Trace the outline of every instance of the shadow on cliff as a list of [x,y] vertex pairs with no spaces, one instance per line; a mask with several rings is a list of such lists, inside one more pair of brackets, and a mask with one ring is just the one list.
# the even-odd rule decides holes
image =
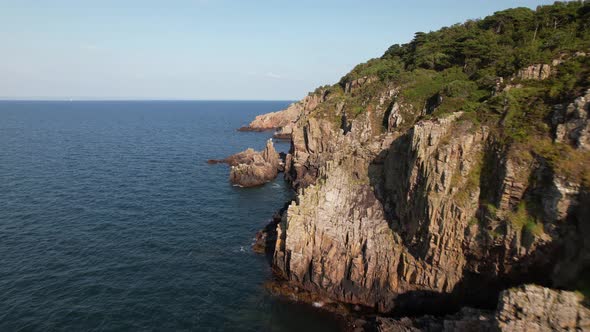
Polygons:
[[386,314],[395,317],[430,315],[441,316],[457,312],[463,307],[472,307],[481,309],[492,310],[497,307],[500,291],[524,284],[535,284],[551,288],[551,268],[546,266],[530,266],[526,270],[516,269],[502,276],[487,275],[483,273],[476,273],[466,268],[463,272],[463,277],[450,293],[419,290],[406,292],[396,296],[393,310]]
[[[390,228],[401,237],[404,245],[410,254],[415,257],[422,257],[428,248],[423,241],[416,241],[416,234],[427,232],[427,225],[419,222],[420,219],[413,210],[421,210],[416,213],[422,213],[427,207],[415,207],[406,211],[405,219],[412,218],[416,222],[408,223],[403,223],[400,215],[405,207],[398,206],[398,203],[406,201],[408,193],[412,189],[412,195],[417,196],[411,203],[416,204],[421,198],[415,188],[410,189],[412,166],[417,158],[415,153],[409,148],[411,144],[411,131],[396,138],[388,149],[381,151],[370,163],[368,169],[370,184],[376,199],[380,202],[386,219]],[[418,172],[419,178],[415,179],[418,184],[425,180],[419,176],[423,172]]]
[[[559,256],[560,249],[558,245],[553,243],[538,246],[521,260],[516,262],[512,261],[514,254],[510,246],[503,246],[504,242],[492,243],[482,234],[477,234],[475,240],[481,243],[474,252],[465,241],[462,245],[467,263],[462,273],[462,278],[449,293],[423,290],[407,291],[395,297],[393,308],[388,314],[394,317],[413,316],[428,314],[435,315],[442,315],[454,313],[466,306],[492,310],[497,306],[500,291],[522,284],[532,283],[544,286],[552,286],[552,272]],[[409,147],[411,143],[410,134],[405,134],[394,140],[389,148],[382,151],[369,165],[369,179],[376,198],[383,207],[385,217],[392,231],[399,236],[408,254],[413,256],[416,260],[432,264],[427,257],[428,245],[428,236],[415,236],[428,231],[428,224],[415,224],[402,222],[399,213],[401,207],[396,206],[396,202],[404,202],[408,197],[397,197],[409,193],[412,167],[416,157]],[[424,213],[407,211],[403,218],[407,220],[413,218],[412,213]],[[481,181],[491,181],[482,174]],[[413,180],[419,183],[425,179],[419,178]],[[414,207],[421,209],[426,207],[419,205]],[[413,196],[421,193],[413,191]],[[414,200],[411,204],[420,204]],[[394,185],[397,190],[391,190]]]
[[288,201],[284,203],[282,208],[275,212],[268,224],[260,231],[256,235],[255,242],[253,246],[253,250],[258,253],[264,254],[270,266],[272,266],[274,253],[276,247],[277,235],[277,227],[281,220],[283,215],[287,210],[292,201]]

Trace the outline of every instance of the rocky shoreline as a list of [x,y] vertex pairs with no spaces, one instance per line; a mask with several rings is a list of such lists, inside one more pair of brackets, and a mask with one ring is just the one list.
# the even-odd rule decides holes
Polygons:
[[[548,285],[563,277],[558,269],[568,261],[557,264],[555,249],[569,245],[563,236],[569,232],[559,220],[574,215],[577,221],[587,220],[588,212],[581,202],[589,197],[580,187],[557,178],[548,181],[553,189],[535,188],[547,200],[544,206],[554,206],[546,212],[555,222],[545,227],[551,233],[527,234],[504,225],[506,234],[495,238],[490,235],[490,226],[470,222],[468,218],[490,218],[488,208],[475,203],[483,189],[470,187],[469,176],[481,156],[501,153],[495,160],[503,160],[496,171],[497,210],[519,205],[528,186],[522,173],[542,175],[547,171],[541,162],[536,171],[525,165],[509,151],[496,151],[486,128],[476,129],[460,120],[463,115],[459,112],[441,119],[419,121],[401,134],[395,124],[401,108],[393,103],[389,118],[390,130],[377,136],[373,136],[369,114],[352,121],[348,134],[324,120],[308,116],[314,110],[302,106],[300,120],[292,126],[292,151],[282,160],[269,140],[264,151],[256,152],[250,149],[222,160],[212,160],[231,164],[230,181],[246,187],[263,184],[275,178],[280,170],[298,192],[296,199],[277,212],[268,226],[257,234],[253,250],[267,256],[277,279],[266,286],[272,294],[319,307],[341,316],[350,330],[399,331],[518,331],[527,326],[536,326],[531,331],[590,329],[588,309],[576,293],[525,284],[530,281]],[[410,214],[427,222],[438,220],[436,228],[461,225],[461,231],[451,228],[449,233],[433,233],[435,228],[421,226],[411,219],[404,223],[389,221],[387,207],[398,203],[388,202],[387,197],[407,197],[408,189],[428,200],[422,202],[403,199],[406,211],[431,204],[438,215],[419,216],[416,211]],[[587,148],[588,119],[577,116],[574,124],[559,119],[555,126],[561,137],[568,137],[567,128],[576,128],[582,150]],[[589,110],[590,92],[570,105],[557,108],[555,112]],[[402,238],[413,233],[414,242],[419,234],[437,239],[424,248]],[[487,270],[495,279],[461,275],[457,268],[470,275]],[[447,203],[436,196],[438,192],[453,198]],[[429,258],[422,261],[416,259],[426,253]],[[496,310],[472,308],[488,308],[497,302]],[[579,228],[585,235],[586,227],[580,224]],[[451,179],[462,176],[463,182]],[[457,202],[458,196],[468,202]],[[476,295],[469,288],[477,289]]]
[[[277,278],[267,286],[271,293],[296,301],[309,303],[342,316],[350,329],[385,331],[473,331],[519,331],[524,325],[537,324],[539,331],[556,329],[572,330],[589,328],[588,311],[577,294],[527,284],[508,291],[521,282],[553,283],[548,268],[556,268],[552,242],[562,241],[563,231],[542,234],[537,237],[507,229],[508,233],[500,238],[490,238],[489,228],[469,222],[468,215],[488,217],[478,204],[451,201],[451,214],[437,216],[443,222],[460,219],[464,231],[448,234],[454,238],[461,234],[460,251],[472,251],[460,265],[456,249],[436,253],[437,259],[411,263],[409,259],[421,254],[418,246],[413,249],[393,232],[432,232],[432,229],[404,229],[404,224],[392,225],[388,221],[382,227],[370,220],[387,220],[387,186],[402,193],[409,187],[419,188],[419,184],[403,184],[399,175],[383,173],[385,168],[396,169],[400,164],[410,168],[404,172],[414,178],[413,164],[428,168],[428,162],[435,162],[431,171],[415,178],[434,177],[428,188],[418,190],[435,190],[425,196],[430,199],[419,204],[432,204],[438,200],[431,201],[436,192],[455,193],[454,199],[463,192],[467,194],[464,199],[476,201],[480,188],[471,188],[469,183],[452,183],[454,167],[468,180],[478,156],[493,153],[504,153],[496,160],[504,160],[496,174],[505,179],[498,182],[497,206],[516,206],[528,185],[517,181],[526,177],[516,175],[528,169],[529,174],[535,173],[511,157],[510,151],[495,151],[485,128],[477,130],[460,121],[462,114],[458,113],[442,119],[420,121],[406,130],[408,134],[396,133],[396,119],[402,109],[394,104],[389,115],[390,131],[375,137],[371,133],[371,120],[369,115],[352,120],[348,134],[324,121],[308,116],[314,109],[302,108],[302,116],[292,129],[292,146],[283,166],[272,168],[284,170],[286,179],[298,190],[297,198],[275,214],[268,226],[257,234],[253,250],[267,255]],[[555,208],[547,211],[555,221],[568,216],[568,211],[579,214],[577,220],[586,220],[587,212],[578,200],[589,197],[580,191],[580,198],[573,199],[572,184],[564,185],[554,178],[555,189],[563,190],[556,202],[554,192],[539,188]],[[245,151],[222,161],[233,165],[232,174],[257,174],[253,171],[243,172],[244,164],[250,169],[263,167],[256,160],[279,160],[270,140],[264,152]],[[457,265],[492,272],[496,280],[469,281],[470,285],[457,292],[458,277],[452,270]],[[515,313],[525,309],[511,309],[505,305],[511,291],[531,297],[530,308],[546,308],[534,317]],[[566,296],[569,310],[564,314],[549,305],[547,301]],[[367,279],[367,273],[396,284],[397,289],[384,288]],[[494,272],[489,268],[508,263],[515,274],[502,275],[501,269]],[[505,247],[504,257],[516,263],[501,262],[491,249]],[[588,110],[587,96],[572,104],[577,109]],[[276,176],[274,170],[261,177],[255,183],[259,185]],[[584,122],[582,133],[588,132],[588,120],[576,117],[576,129]],[[466,293],[471,286],[482,293],[470,299]],[[499,302],[497,310],[474,309],[469,306],[487,307]],[[371,259],[385,259],[391,262],[371,266]],[[330,280],[349,280],[334,289]],[[354,252],[360,253],[363,262],[356,266]],[[411,209],[419,202],[406,201],[407,209]],[[504,292],[495,301],[490,294],[498,294],[504,288]],[[555,128],[568,128],[572,126],[562,122]],[[379,269],[384,269],[385,275],[378,277]],[[327,216],[330,224],[320,225]],[[346,246],[335,252],[336,244]],[[443,206],[433,209],[443,211],[449,208]],[[351,256],[338,258],[337,252]],[[566,318],[576,312],[576,319]],[[300,260],[309,254],[305,264]],[[427,275],[434,266],[435,274]],[[454,246],[448,238],[446,246]],[[383,318],[380,314],[398,318]]]
[[[367,197],[359,190],[367,184],[347,182],[346,187],[341,186],[342,177],[333,166],[333,160],[339,160],[353,175],[359,173],[360,162],[357,158],[351,163],[344,163],[351,154],[346,146],[367,137],[367,132],[370,128],[366,118],[354,121],[349,138],[340,133],[346,141],[340,141],[337,137],[325,135],[332,131],[311,119],[307,119],[304,126],[297,126],[289,155],[281,161],[270,139],[264,151],[256,152],[250,149],[222,160],[213,160],[209,163],[225,162],[232,166],[230,178],[233,183],[251,185],[260,185],[277,176],[278,170],[285,171],[285,176],[299,191],[295,202],[289,202],[273,216],[272,221],[256,235],[253,251],[267,255],[277,278],[267,284],[267,289],[273,294],[293,301],[309,303],[342,317],[346,330],[359,331],[519,331],[525,328],[536,331],[555,330],[584,330],[590,326],[590,312],[578,294],[532,285],[524,285],[513,288],[507,288],[498,296],[496,309],[480,309],[469,307],[470,303],[486,306],[490,303],[454,298],[429,302],[428,297],[440,298],[432,291],[400,301],[400,297],[385,300],[407,307],[399,309],[377,302],[373,305],[359,297],[334,297],[333,291],[306,284],[313,277],[293,278],[293,265],[292,257],[285,261],[285,225],[294,221],[293,216],[301,215],[302,207],[316,208],[330,201],[318,199],[318,184],[332,189],[355,187],[354,191],[339,192],[336,196],[341,201],[330,209],[352,211],[352,207],[358,206],[358,199],[364,200],[365,213],[374,213],[366,201]],[[412,135],[427,135],[429,142],[423,148],[430,149],[451,132],[460,134],[457,141],[449,140],[447,146],[454,144],[462,151],[461,160],[456,162],[465,164],[470,155],[478,155],[472,149],[484,149],[487,138],[485,130],[465,136],[468,128],[456,127],[462,114],[458,113],[445,119],[418,122],[410,131]],[[300,152],[305,151],[307,159],[312,153],[312,145],[327,147],[344,147],[342,155],[335,149],[328,150],[330,157],[324,160],[328,168],[313,174],[316,184],[309,180],[309,168],[298,163],[295,156],[301,156]],[[386,134],[379,146],[373,144],[374,151],[369,152],[371,163],[382,168],[388,163],[387,157],[381,156],[384,143],[394,146],[396,135]],[[568,204],[562,201],[556,204],[556,210],[552,211],[556,216],[570,210],[571,200]],[[422,149],[421,139],[412,138],[401,143],[412,149]],[[589,98],[583,97],[572,104],[579,109],[588,109]],[[536,241],[549,241],[542,238],[527,240],[529,248],[522,253],[526,256]],[[556,125],[560,133],[572,126],[562,122]],[[513,174],[510,188],[519,188],[523,192],[523,185],[517,185]],[[515,196],[513,190],[506,200],[500,195],[498,201],[510,202]],[[498,292],[512,282],[506,281],[491,292]],[[427,309],[441,305],[449,305],[440,311]],[[305,196],[314,196],[315,203],[305,201]],[[584,134],[589,130],[587,117],[584,121]],[[336,144],[317,141],[335,138]],[[336,176],[338,182],[330,184],[329,176]],[[472,224],[465,234],[475,232]],[[259,173],[255,170],[263,170],[262,176],[252,176]],[[411,154],[420,155],[428,152],[417,151]],[[306,238],[311,234],[306,230],[302,235]],[[575,118],[577,129],[581,120]],[[358,137],[352,133],[359,128]],[[369,173],[371,165],[363,171]],[[475,287],[492,287],[481,284]],[[311,222],[318,223],[317,216]],[[444,188],[444,183],[439,183],[440,188]],[[317,183],[318,177],[324,183]],[[544,282],[542,277],[535,280]],[[415,302],[410,307],[407,302]],[[390,318],[378,314],[387,314]],[[390,114],[390,119],[397,114]],[[473,145],[479,141],[481,145]],[[272,165],[271,171],[267,164]]]
[[[479,85],[463,72],[466,67],[452,68],[459,78],[447,83],[447,72],[421,68],[403,79],[386,79],[365,69],[373,63],[362,64],[335,85],[322,87],[282,111],[258,116],[245,130],[276,130],[277,136],[291,141],[290,151],[284,158],[283,175],[297,193],[295,199],[277,212],[270,223],[256,235],[255,251],[266,255],[277,279],[268,285],[271,293],[324,308],[345,317],[351,330],[386,331],[590,331],[588,300],[580,292],[587,292],[590,282],[590,87],[586,80],[566,91],[561,99],[551,99],[555,82],[567,76],[568,65],[588,72],[587,52],[562,52],[552,61],[527,65],[508,76],[492,76],[479,92],[477,102],[467,100],[455,91]],[[393,47],[394,61],[400,61],[416,44]],[[381,62],[377,69],[390,65],[384,57]],[[262,165],[251,162],[248,169]]]

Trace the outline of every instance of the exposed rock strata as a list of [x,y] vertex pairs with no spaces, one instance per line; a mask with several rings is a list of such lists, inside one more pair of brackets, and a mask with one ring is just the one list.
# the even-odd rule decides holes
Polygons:
[[[341,303],[398,317],[419,313],[424,316],[418,319],[384,320],[393,331],[424,329],[430,331],[450,330],[515,331],[530,323],[535,326],[534,331],[585,329],[585,318],[572,322],[571,311],[583,316],[587,314],[570,293],[529,286],[509,290],[497,296],[504,289],[528,283],[571,289],[590,272],[590,193],[583,179],[558,170],[556,161],[531,149],[534,142],[505,142],[496,133],[505,123],[487,127],[469,119],[469,113],[447,111],[440,115],[442,95],[436,93],[422,105],[405,100],[398,86],[369,76],[342,82],[332,89],[323,87],[291,107],[289,121],[276,120],[276,115],[263,116],[252,128],[276,128],[276,137],[291,138],[291,149],[285,158],[285,177],[297,191],[297,198],[273,218],[273,222],[257,235],[256,249],[267,254],[276,273],[284,282],[273,290],[324,303]],[[590,95],[589,91],[568,103],[556,106],[551,121],[547,122],[560,146],[580,152],[589,151],[589,113]],[[517,84],[505,85],[499,78],[495,93],[522,88],[525,80],[547,80],[564,59],[551,65],[534,65],[522,70],[513,78]],[[496,312],[467,308],[473,306],[490,309],[497,304]],[[554,308],[556,302],[564,310]]]
[[582,297],[574,292],[558,291],[536,286],[527,285],[517,288],[502,292],[495,317],[495,325],[502,331],[585,331],[590,330],[590,310],[581,303]]
[[522,69],[517,73],[517,77],[524,80],[544,80],[548,78],[551,74],[551,66],[546,64],[535,64],[528,67]]
[[252,131],[279,130],[278,138],[287,138],[288,129],[280,130],[284,127],[291,127],[292,125],[301,115],[313,110],[320,103],[324,100],[325,96],[316,94],[312,94],[297,102],[293,103],[285,109],[280,111],[259,115],[247,126],[239,128],[240,131]]
[[289,124],[285,126],[280,128],[273,134],[273,138],[280,139],[291,139],[293,129],[293,125],[291,124]]
[[[445,119],[418,123],[407,135],[388,138],[394,142],[388,147],[372,141],[370,122],[356,121],[349,135],[344,136],[331,133],[327,123],[310,119],[303,129],[305,140],[299,141],[299,135],[294,135],[294,160],[291,166],[300,185],[307,185],[299,194],[297,203],[289,207],[286,220],[279,225],[274,264],[291,280],[307,288],[336,295],[337,300],[376,307],[383,312],[393,309],[397,294],[436,290],[441,293],[450,293],[461,280],[465,263],[462,238],[464,230],[477,209],[478,188],[471,188],[461,206],[450,198],[466,184],[464,179],[477,164],[487,136],[485,129],[466,133],[463,137],[444,142],[453,128],[453,124],[460,114]],[[311,167],[304,165],[314,158],[324,158],[322,167],[310,174]],[[393,197],[390,203],[385,200],[385,195]],[[312,176],[321,180],[312,184]],[[322,141],[333,136],[331,143]]]
[[238,129],[241,131],[256,131],[273,130],[282,127],[291,123],[296,120],[301,112],[302,104],[301,102],[297,102],[292,104],[287,108],[281,111],[264,114],[257,116],[248,126]]
[[344,83],[344,89],[345,93],[351,93],[365,85],[369,84],[378,80],[378,77],[372,76],[366,76],[357,79],[345,82]]
[[573,145],[584,150],[590,150],[590,122],[588,122],[590,110],[590,90],[588,90],[585,95],[579,97],[572,103],[568,105],[557,105],[554,114],[553,121],[556,126],[555,135],[555,139],[556,141]]
[[[463,120],[460,111],[443,118],[419,121],[411,125],[422,110],[415,110],[397,97],[397,88],[390,87],[377,97],[376,106],[352,119],[344,126],[316,112],[302,113],[292,126],[292,149],[286,158],[285,175],[298,191],[297,199],[289,207],[278,224],[273,263],[275,270],[293,285],[337,301],[369,307],[381,312],[399,313],[416,311],[442,313],[470,304],[489,306],[494,303],[497,292],[506,287],[524,282],[555,283],[560,279],[562,284],[579,277],[580,269],[568,276],[566,264],[558,264],[567,245],[567,235],[589,217],[583,210],[580,198],[584,191],[583,186],[560,177],[540,156],[523,156],[516,145],[500,148],[486,128]],[[535,201],[546,208],[537,211],[541,224],[534,230],[515,223],[513,216],[525,201]],[[579,128],[578,120],[587,127],[587,118],[577,115],[560,121],[565,128]],[[587,262],[588,254],[572,254],[571,262]],[[584,107],[578,99],[574,113],[580,114]],[[345,105],[338,108],[347,111]]]

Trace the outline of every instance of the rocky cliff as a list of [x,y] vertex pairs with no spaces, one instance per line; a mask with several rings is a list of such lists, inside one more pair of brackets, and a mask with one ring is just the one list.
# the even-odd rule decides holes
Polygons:
[[[503,290],[529,283],[562,289],[587,291],[590,278],[590,152],[589,148],[590,62],[583,51],[547,51],[546,62],[539,64],[526,59],[507,69],[495,59],[465,51],[478,33],[505,48],[506,18],[534,27],[529,18],[546,19],[544,6],[533,13],[523,9],[503,12],[478,23],[469,23],[428,34],[417,34],[411,44],[392,46],[383,57],[358,66],[336,85],[320,88],[290,109],[294,114],[284,126],[291,138],[291,149],[285,160],[285,177],[297,191],[296,199],[263,231],[267,254],[271,254],[274,271],[288,285],[279,288],[284,292],[309,292],[314,299],[348,304],[355,309],[395,316],[456,314],[447,323],[460,329],[473,330],[462,323],[474,319],[462,307],[473,306],[490,310],[499,304],[497,315],[485,314],[486,328],[513,331],[523,327],[517,316],[528,322],[535,319],[541,330],[555,329],[572,330],[588,328],[586,317],[583,324],[553,307],[555,303],[571,303],[556,291],[526,287],[497,296]],[[568,10],[586,18],[590,10],[587,4],[569,4]],[[519,58],[517,42],[505,51]],[[549,29],[541,28],[534,36],[551,36]],[[588,25],[580,24],[581,38],[587,38]],[[439,49],[438,58],[428,56],[433,49]]]
[[255,131],[278,130],[277,135],[278,138],[289,138],[293,124],[300,116],[314,109],[322,100],[322,95],[312,94],[301,100],[292,104],[287,108],[281,111],[264,114],[258,116],[247,126],[239,128],[240,131]]
[[[410,126],[408,122],[420,118],[396,96],[397,87],[388,87],[376,99],[376,107],[352,119],[342,115],[335,120],[320,112],[303,115],[293,126],[291,151],[286,158],[286,176],[298,191],[297,198],[275,222],[276,228],[272,264],[277,274],[294,287],[312,292],[327,302],[336,301],[369,308],[392,315],[415,314],[445,314],[468,305],[491,308],[496,302],[498,292],[508,287],[530,282],[557,287],[572,288],[587,276],[590,262],[588,188],[584,181],[590,160],[584,142],[588,128],[587,112],[590,104],[583,95],[569,104],[555,107],[555,142],[568,141],[574,153],[583,153],[573,168],[579,167],[582,176],[565,172],[545,157],[518,144],[503,144],[488,126],[472,123],[463,112],[454,112],[443,117],[418,120]],[[503,316],[506,331],[518,331],[514,321]],[[457,326],[464,326],[471,318],[455,318]]]
[[[588,194],[582,178],[562,174],[542,156],[525,149],[520,143],[503,145],[489,128],[469,121],[463,112],[455,112],[440,118],[419,120],[410,126],[397,126],[398,120],[416,117],[396,99],[396,87],[392,87],[377,98],[375,107],[346,124],[336,122],[319,112],[301,117],[294,125],[292,150],[286,159],[286,175],[299,190],[296,201],[289,206],[278,226],[273,265],[281,275],[295,285],[339,301],[371,307],[383,312],[437,309],[442,304],[491,304],[498,291],[507,286],[530,281],[549,285],[559,283],[564,286],[580,277],[569,268],[562,270],[563,262],[578,259],[587,261],[588,253],[584,238],[576,239],[576,248],[569,252],[566,248],[576,233],[586,229],[589,216],[586,209]],[[555,127],[558,141],[564,136],[575,137],[573,144],[583,151],[588,122],[585,113],[590,105],[583,96],[564,108],[572,114]],[[589,162],[586,153],[580,163]],[[387,122],[386,131],[380,126]]]

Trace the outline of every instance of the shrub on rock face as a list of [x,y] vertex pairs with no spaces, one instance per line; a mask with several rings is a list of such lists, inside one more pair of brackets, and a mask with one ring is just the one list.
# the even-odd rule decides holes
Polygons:
[[466,80],[456,80],[447,84],[443,87],[443,91],[446,96],[451,97],[468,98],[473,91],[477,90],[477,86],[474,82]]

